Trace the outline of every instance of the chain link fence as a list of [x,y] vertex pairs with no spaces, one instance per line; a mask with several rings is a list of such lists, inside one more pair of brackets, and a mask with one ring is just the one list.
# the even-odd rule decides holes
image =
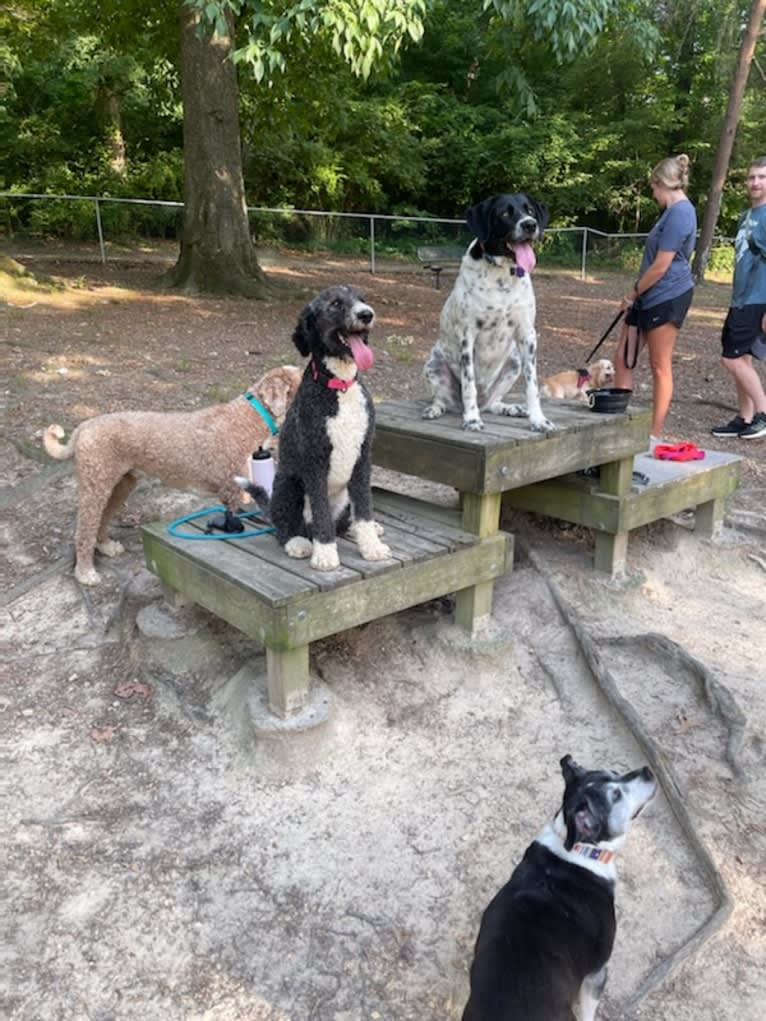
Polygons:
[[[375,273],[385,259],[386,271],[412,269],[417,265],[416,250],[421,245],[467,246],[471,238],[463,220],[423,216],[248,207],[251,234],[257,247],[265,247],[318,257],[331,254],[362,257],[368,264],[370,273]],[[55,238],[82,241],[97,240],[102,264],[115,257],[114,246],[180,238],[184,203],[149,199],[2,192],[0,196],[0,230],[10,240]],[[607,233],[585,226],[548,228],[539,252],[546,264],[578,271],[583,279],[593,270],[638,271],[646,233]],[[733,268],[732,238],[718,237],[713,244],[710,269],[729,273]]]

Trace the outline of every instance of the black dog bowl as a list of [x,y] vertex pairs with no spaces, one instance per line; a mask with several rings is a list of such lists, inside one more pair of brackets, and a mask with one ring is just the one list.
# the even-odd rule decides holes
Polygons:
[[587,395],[590,409],[598,413],[607,413],[612,414],[625,412],[627,408],[632,393],[632,389],[620,388],[598,388],[588,390]]

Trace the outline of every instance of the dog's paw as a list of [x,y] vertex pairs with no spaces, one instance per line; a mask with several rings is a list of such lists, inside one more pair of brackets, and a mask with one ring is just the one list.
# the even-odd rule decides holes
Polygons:
[[105,556],[110,558],[118,556],[124,552],[124,546],[118,541],[110,539],[104,542],[96,544],[96,549]]
[[392,553],[390,547],[383,543],[376,541],[372,544],[360,544],[360,553],[363,559],[367,561],[379,561],[392,559]]
[[312,555],[313,549],[313,544],[307,537],[301,536],[295,536],[285,544],[284,549],[288,556],[298,559],[305,559]]
[[311,557],[310,566],[315,569],[321,571],[331,571],[340,568],[340,562],[336,544],[334,543],[323,543],[315,542],[313,545],[313,552]]
[[482,421],[479,417],[475,417],[471,418],[467,418],[463,420],[463,429],[467,431],[481,431],[484,429],[484,425]]
[[[355,543],[359,543],[359,522],[352,522],[347,531],[346,536],[349,540]],[[385,530],[383,525],[376,521],[372,521],[372,525],[377,536],[383,535]]]
[[88,568],[76,568],[74,573],[76,579],[81,585],[92,586],[98,585],[101,581],[101,577],[94,567]]
[[445,410],[444,406],[438,403],[434,402],[423,411],[422,416],[425,419],[435,419],[442,416],[444,414]]
[[355,522],[355,535],[362,558],[369,561],[375,561],[391,559],[392,554],[390,548],[379,540],[380,533],[378,524],[372,520]]
[[557,431],[557,426],[545,417],[540,419],[530,420],[530,427],[534,432],[551,433]]

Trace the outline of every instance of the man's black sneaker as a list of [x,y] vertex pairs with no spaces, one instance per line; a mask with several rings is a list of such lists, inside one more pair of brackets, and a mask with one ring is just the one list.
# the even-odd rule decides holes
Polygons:
[[739,434],[739,438],[746,439],[758,438],[766,435],[766,413],[762,412],[758,412],[754,416],[751,423],[744,428]]
[[749,427],[749,423],[746,423],[742,417],[738,415],[725,425],[718,426],[711,429],[712,436],[721,437],[738,437],[742,434],[743,430]]

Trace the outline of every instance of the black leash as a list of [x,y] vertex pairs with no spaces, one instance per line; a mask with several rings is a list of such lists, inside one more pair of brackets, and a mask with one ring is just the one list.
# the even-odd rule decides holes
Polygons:
[[[586,359],[586,365],[589,365],[593,357],[598,350],[625,314],[624,310],[621,309],[614,318]],[[635,368],[640,351],[640,336],[637,331],[636,346],[631,360],[629,362],[628,353],[628,340],[627,336],[623,354],[623,361],[625,368],[631,370]]]
[[586,359],[586,364],[590,364],[592,358],[607,338],[624,315],[624,310],[620,309],[589,355]]

